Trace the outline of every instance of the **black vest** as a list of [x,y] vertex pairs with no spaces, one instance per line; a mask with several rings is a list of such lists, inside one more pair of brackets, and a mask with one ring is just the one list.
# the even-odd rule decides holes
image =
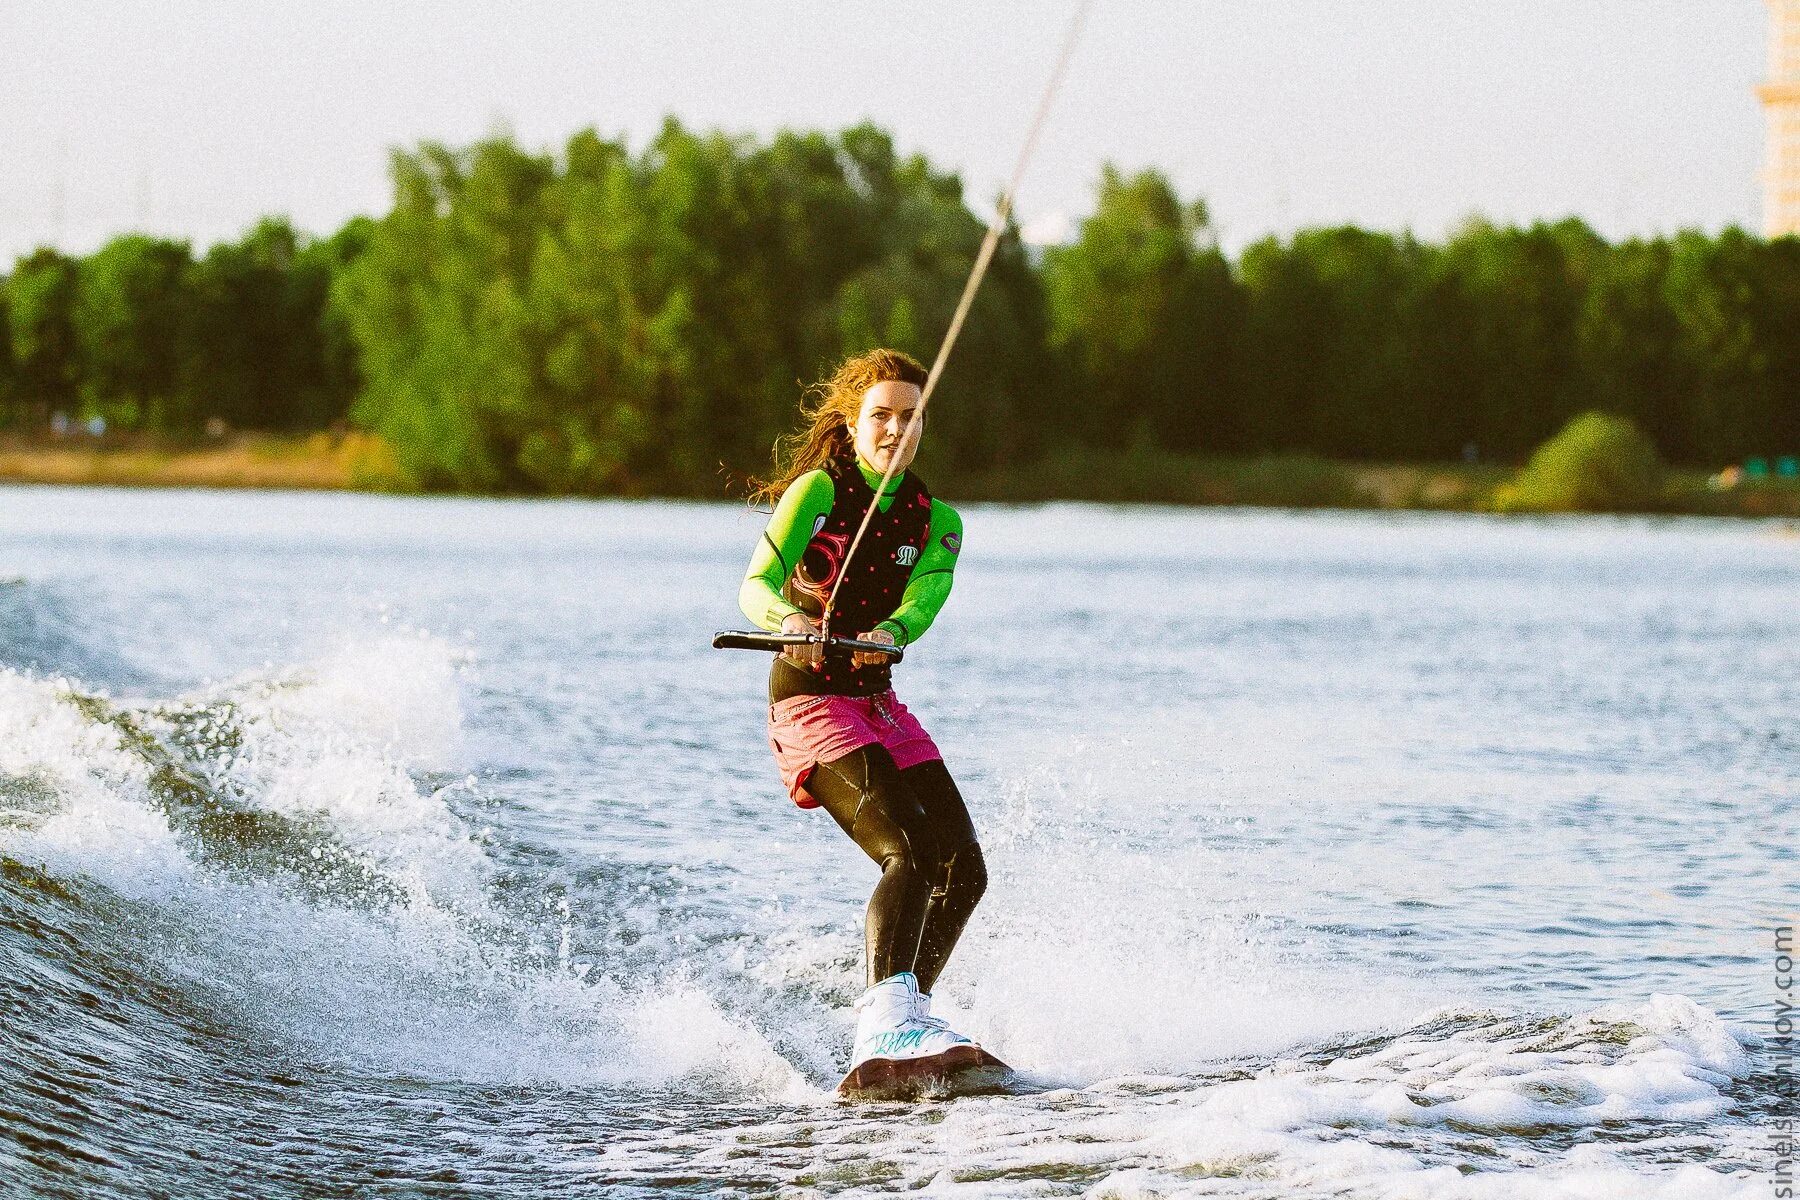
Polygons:
[[[911,573],[928,541],[932,496],[915,473],[907,471],[886,511],[875,511],[837,595],[830,620],[834,636],[854,636],[867,632],[898,609]],[[815,530],[783,591],[787,599],[817,621],[842,569],[844,555],[875,495],[853,459],[833,459],[826,468],[834,483],[834,504]],[[788,695],[807,693],[873,695],[891,687],[888,664],[852,668],[848,652],[834,652],[815,670],[798,667],[779,657],[770,687]]]

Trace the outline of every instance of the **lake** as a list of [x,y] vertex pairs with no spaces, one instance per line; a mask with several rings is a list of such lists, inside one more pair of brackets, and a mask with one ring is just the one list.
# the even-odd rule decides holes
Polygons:
[[972,505],[953,598],[895,675],[900,695],[933,732],[975,815],[992,883],[939,987],[938,1010],[1025,1072],[1024,1094],[909,1105],[838,1104],[861,977],[861,912],[876,871],[826,817],[785,799],[764,740],[766,656],[710,649],[713,631],[745,626],[734,597],[761,518],[734,505],[392,498],[354,495],[0,488],[0,1192],[48,1196],[862,1195],[915,1190],[966,1196],[1768,1196],[1791,1051],[1775,1040],[1777,931],[1800,911],[1793,841],[1800,755],[1800,536],[1784,523]]

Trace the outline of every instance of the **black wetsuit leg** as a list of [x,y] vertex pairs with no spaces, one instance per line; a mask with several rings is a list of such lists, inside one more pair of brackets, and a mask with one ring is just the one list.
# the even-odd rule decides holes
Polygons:
[[930,993],[988,883],[985,863],[965,803],[942,760],[931,760],[901,771],[901,778],[937,832],[941,860],[926,915],[915,970],[921,990]]
[[882,876],[869,900],[866,925],[867,971],[870,984],[902,971],[914,971],[924,992],[932,988],[986,884],[985,868],[964,803],[942,762],[928,762],[900,772],[885,749],[873,744],[814,768],[806,787],[860,848],[882,868]]

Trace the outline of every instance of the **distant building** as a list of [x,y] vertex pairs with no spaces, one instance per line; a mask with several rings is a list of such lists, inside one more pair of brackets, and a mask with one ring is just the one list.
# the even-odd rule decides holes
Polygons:
[[1766,112],[1767,134],[1765,157],[1765,231],[1770,237],[1800,233],[1800,0],[1767,0],[1770,13],[1769,54],[1769,80],[1758,91]]

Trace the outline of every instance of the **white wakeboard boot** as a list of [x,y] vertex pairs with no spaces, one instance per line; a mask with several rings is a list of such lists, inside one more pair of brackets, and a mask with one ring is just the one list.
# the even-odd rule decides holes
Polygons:
[[910,972],[901,972],[874,985],[857,1001],[858,1023],[852,1058],[852,1074],[865,1063],[875,1059],[897,1062],[935,1057],[958,1046],[972,1046],[971,1041],[928,1014],[928,998],[919,992],[915,975]]
[[918,992],[914,1015],[914,1019],[944,1033],[960,1044],[976,1045],[972,1040],[951,1029],[942,1018],[932,1016],[930,1012],[931,998],[930,994]]
[[837,1088],[840,1095],[850,1099],[895,1100],[1004,1091],[1015,1075],[1010,1067],[929,1013],[929,997],[919,992],[915,976],[904,971],[870,988],[857,1003],[858,1025],[851,1069]]

